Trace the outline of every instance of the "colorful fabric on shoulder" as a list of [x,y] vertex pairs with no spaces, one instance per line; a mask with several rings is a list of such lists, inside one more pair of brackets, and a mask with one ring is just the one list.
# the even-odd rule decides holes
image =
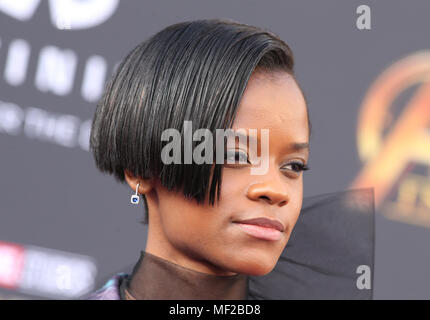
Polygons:
[[129,274],[122,272],[116,274],[105,283],[103,287],[100,288],[96,291],[84,298],[84,300],[121,300],[120,290],[120,286],[123,280],[128,278]]

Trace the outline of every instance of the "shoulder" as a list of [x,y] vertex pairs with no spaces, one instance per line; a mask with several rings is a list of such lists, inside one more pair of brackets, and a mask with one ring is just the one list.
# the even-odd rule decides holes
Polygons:
[[104,286],[87,296],[84,300],[121,300],[120,291],[120,286],[124,279],[126,279],[129,275],[126,273],[122,272],[116,274],[105,283]]

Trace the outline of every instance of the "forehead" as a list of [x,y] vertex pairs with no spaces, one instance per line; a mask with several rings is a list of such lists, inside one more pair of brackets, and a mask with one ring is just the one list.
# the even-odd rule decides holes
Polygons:
[[251,76],[241,100],[239,106],[233,126],[233,129],[244,128],[269,129],[271,140],[273,136],[278,140],[293,142],[307,142],[309,138],[308,135],[308,128],[306,104],[303,95],[294,78],[286,72],[279,72],[269,74],[255,73]]

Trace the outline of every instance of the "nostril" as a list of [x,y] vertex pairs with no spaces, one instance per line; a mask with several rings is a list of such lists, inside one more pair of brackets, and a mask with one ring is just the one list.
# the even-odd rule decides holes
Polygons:
[[270,201],[270,198],[266,196],[261,196],[258,198],[263,199],[269,201]]
[[282,200],[279,204],[279,206],[283,206],[287,204],[287,202],[285,199],[283,202]]

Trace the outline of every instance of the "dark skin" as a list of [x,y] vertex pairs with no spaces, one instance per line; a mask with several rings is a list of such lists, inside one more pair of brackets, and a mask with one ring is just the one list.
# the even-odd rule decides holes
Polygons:
[[[179,192],[168,191],[155,179],[144,180],[125,171],[126,179],[132,190],[140,183],[138,192],[146,195],[149,212],[148,236],[145,251],[190,269],[209,274],[220,275],[233,275],[237,274],[262,275],[269,273],[275,266],[288,241],[299,216],[302,205],[303,189],[303,175],[293,163],[308,164],[309,148],[294,150],[289,147],[294,143],[309,143],[309,133],[306,104],[303,95],[294,78],[286,72],[254,72],[249,81],[241,101],[232,129],[269,129],[270,133],[268,161],[269,165],[266,175],[252,175],[250,171],[252,164],[226,165],[222,171],[222,182],[219,202],[213,207],[206,201],[204,205],[198,205],[195,201],[187,199]],[[280,240],[272,241],[255,238],[244,232],[235,221],[258,217],[265,217],[278,220],[284,225],[285,229]],[[250,156],[246,146],[236,145],[236,150],[241,150]]]

